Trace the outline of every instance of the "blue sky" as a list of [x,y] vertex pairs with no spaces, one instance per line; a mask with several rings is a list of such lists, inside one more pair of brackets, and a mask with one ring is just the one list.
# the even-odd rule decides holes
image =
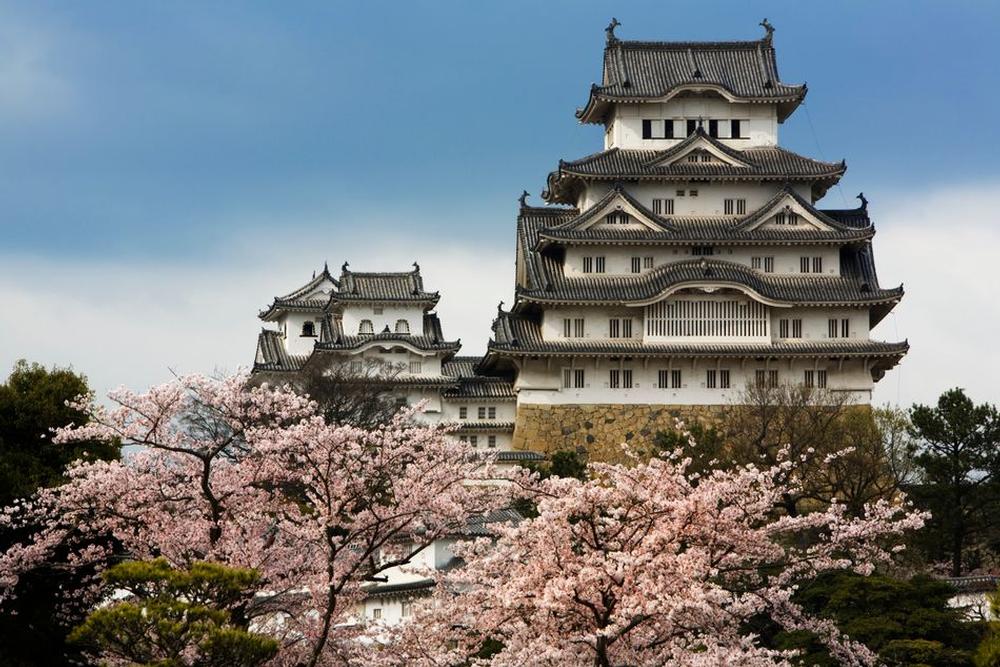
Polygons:
[[[0,362],[22,356],[77,366],[104,384],[149,384],[156,374],[133,368],[231,366],[251,359],[257,308],[328,258],[333,266],[348,258],[358,270],[418,259],[426,266],[435,262],[433,240],[456,259],[482,252],[484,265],[509,292],[515,199],[523,188],[537,195],[559,158],[573,159],[600,148],[600,129],[578,125],[572,113],[599,75],[604,26],[614,13],[623,39],[755,39],[765,16],[775,25],[781,79],[810,84],[807,102],[782,128],[782,145],[810,156],[848,160],[848,175],[823,203],[841,207],[863,189],[889,238],[909,239],[903,212],[921,197],[935,196],[953,208],[921,226],[946,225],[995,251],[991,211],[985,205],[1000,180],[1000,132],[995,37],[1000,29],[1000,2],[581,2],[555,2],[182,3],[178,2],[0,3],[0,209],[3,228],[0,287],[45,318],[45,329],[78,334],[128,313],[136,329],[126,337],[113,328],[72,343],[39,334],[29,318],[8,308],[1,322],[10,337]],[[456,325],[474,351],[482,347],[499,287],[482,290],[488,309],[446,299],[476,266],[456,260],[441,277],[442,313],[471,318]],[[912,283],[926,273],[884,243],[876,248],[897,282]],[[125,356],[118,379],[93,346]],[[914,331],[898,332],[916,344],[922,320],[912,318]],[[934,384],[961,384],[966,379],[936,374]],[[994,326],[993,303],[977,328]],[[897,389],[891,398],[933,397]],[[142,331],[142,320],[158,322],[158,331]],[[918,314],[947,295],[928,297]],[[147,350],[155,342],[163,361]],[[66,320],[76,306],[81,320]]]

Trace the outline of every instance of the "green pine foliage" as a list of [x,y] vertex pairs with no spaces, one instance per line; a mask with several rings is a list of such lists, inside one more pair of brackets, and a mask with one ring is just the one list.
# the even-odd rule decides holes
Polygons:
[[277,654],[278,642],[263,635],[256,634],[234,624],[232,610],[246,600],[246,591],[256,583],[259,575],[253,570],[226,567],[220,564],[197,562],[188,570],[173,569],[163,558],[152,561],[132,561],[116,565],[105,572],[104,579],[108,591],[126,591],[127,599],[95,610],[70,636],[71,641],[106,659],[126,660],[143,667],[251,667],[262,664]]

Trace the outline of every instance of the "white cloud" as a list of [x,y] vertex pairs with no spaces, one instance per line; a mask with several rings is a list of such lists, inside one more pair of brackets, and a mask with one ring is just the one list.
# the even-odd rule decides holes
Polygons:
[[[284,247],[266,246],[266,255],[247,253],[227,264],[143,263],[139,264],[15,258],[0,259],[0,288],[5,306],[0,313],[0,372],[5,373],[18,357],[49,364],[70,365],[87,376],[98,393],[122,384],[139,389],[169,378],[171,369],[181,372],[232,370],[252,363],[260,323],[255,314],[275,296],[306,283],[317,263],[304,258],[301,242]],[[414,259],[420,260],[426,288],[443,293],[438,309],[448,338],[462,338],[464,354],[483,353],[497,302],[512,292],[513,260],[510,252],[483,253],[480,248],[445,243],[430,245],[425,239],[399,242],[331,243],[338,257],[349,257],[354,270],[407,270]],[[335,275],[340,266],[330,266]]]
[[876,400],[908,405],[914,402],[933,403],[942,391],[959,385],[975,400],[1000,403],[1000,356],[995,352],[1000,326],[1000,307],[998,303],[1000,239],[996,201],[998,184],[980,184],[898,196],[874,211],[877,229],[875,255],[882,286],[904,284],[907,293],[899,306],[879,327],[875,336],[891,340],[909,338],[911,353],[877,385]]
[[[447,337],[462,339],[465,354],[483,353],[498,300],[510,300],[513,287],[512,243],[493,250],[474,244],[403,237],[403,229],[394,241],[338,237],[334,231],[327,241],[277,247],[243,238],[229,245],[231,260],[212,264],[91,262],[8,257],[0,260],[0,288],[5,306],[0,313],[0,371],[6,370],[19,356],[49,364],[70,364],[88,375],[99,392],[122,383],[139,389],[169,377],[169,369],[209,372],[251,364],[259,323],[255,314],[274,297],[305,282],[326,256],[350,259],[354,270],[405,270],[415,258],[420,262],[427,288],[441,291],[440,313]],[[994,225],[995,186],[986,185],[903,196],[876,206],[876,255],[882,285],[906,284],[906,297],[874,334],[884,340],[910,339],[911,353],[876,386],[877,402],[930,402],[950,386],[964,386],[977,401],[1000,402],[1000,356],[994,351],[1000,328],[1000,308],[997,304],[997,257],[1000,252],[1000,225]]]

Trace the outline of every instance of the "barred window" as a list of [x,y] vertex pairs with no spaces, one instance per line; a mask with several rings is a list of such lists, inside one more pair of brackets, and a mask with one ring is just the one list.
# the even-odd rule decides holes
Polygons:
[[407,320],[403,319],[398,319],[395,325],[395,333],[403,335],[409,335],[410,331],[409,324]]
[[828,338],[838,338],[838,320],[834,318],[828,319]]
[[817,376],[816,380],[818,388],[827,388],[827,370],[817,370]]
[[779,338],[789,338],[789,319],[779,319]]
[[605,257],[601,256],[595,258],[595,273],[605,273]]
[[497,410],[495,406],[490,406],[487,410],[488,415],[488,419],[492,419],[490,420],[496,419]]
[[717,373],[716,369],[708,369],[706,372],[706,388],[711,389],[715,389],[717,386]]
[[746,199],[724,199],[724,214],[729,215],[743,215],[746,211]]
[[620,388],[621,377],[621,373],[620,369],[609,369],[609,388],[615,389]]
[[694,246],[692,249],[692,255],[697,256],[710,256],[714,255],[714,246]]
[[611,318],[609,321],[609,338],[632,338],[632,318]]
[[764,257],[764,273],[774,273],[774,256]]
[[565,338],[580,338],[584,337],[584,318],[563,318],[563,332]]
[[466,406],[460,406],[459,409],[459,418],[462,419],[467,419],[468,415],[468,407]]
[[480,406],[477,410],[477,419],[482,420],[486,419],[486,407],[482,406]]
[[671,198],[653,198],[653,213],[659,215],[674,215],[674,200]]
[[374,335],[374,329],[372,321],[367,319],[360,320],[359,329],[359,335]]
[[487,444],[489,448],[496,448],[497,442],[497,436],[493,435],[489,435],[491,436],[488,436],[488,440]]
[[642,269],[642,257],[631,257],[631,267],[632,273],[640,273]]
[[719,372],[719,388],[726,389],[730,388],[730,371],[727,369],[721,369]]
[[473,448],[478,446],[478,436],[476,435],[470,435],[469,438],[469,442]]
[[419,361],[409,361],[409,374],[420,374],[422,370],[422,363]]
[[823,273],[822,262],[823,257],[813,257],[812,262],[812,269],[813,273]]
[[563,368],[563,388],[583,388],[584,386],[585,374],[583,369],[577,369]]
[[778,386],[778,380],[779,378],[777,370],[771,370],[759,369],[755,371],[755,384],[759,387],[773,388]]
[[593,257],[582,257],[582,269],[584,273],[593,273]]
[[762,257],[751,257],[751,268],[759,271],[762,267]]
[[676,369],[671,371],[671,387],[676,389],[682,387],[682,370]]
[[810,258],[806,257],[800,257],[800,273],[810,273]]
[[669,388],[669,374],[668,370],[658,370],[657,386],[660,388]]
[[792,319],[792,338],[802,338],[802,319]]
[[643,269],[652,269],[654,265],[654,258],[650,256],[643,258]]
[[611,225],[627,225],[630,221],[630,217],[628,213],[621,211],[617,211],[611,213],[606,216],[606,222]]
[[850,321],[847,317],[841,320],[841,337],[846,338],[850,337],[849,330]]

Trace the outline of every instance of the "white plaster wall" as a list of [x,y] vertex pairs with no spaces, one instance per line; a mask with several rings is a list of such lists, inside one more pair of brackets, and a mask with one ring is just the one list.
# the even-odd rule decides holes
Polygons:
[[[825,360],[773,360],[766,364],[749,358],[745,361],[683,358],[650,360],[644,363],[643,359],[621,362],[608,359],[591,359],[580,357],[575,360],[573,367],[585,369],[585,388],[561,389],[562,367],[571,367],[570,360],[553,360],[548,368],[544,360],[527,360],[518,377],[518,402],[536,404],[651,404],[696,405],[726,404],[736,400],[748,381],[753,381],[756,369],[778,369],[781,383],[802,383],[805,369],[826,369],[828,373],[828,389],[854,392],[858,402],[869,402],[873,383],[869,372],[865,370],[862,361],[845,361],[843,365]],[[633,389],[612,389],[608,387],[610,368],[631,368],[633,372]],[[731,370],[730,390],[705,388],[706,372],[709,368]],[[657,376],[660,369],[681,369],[683,386],[679,389],[657,387]]]
[[[747,139],[727,139],[730,129],[728,123],[720,123],[720,141],[738,150],[754,146],[777,145],[778,136],[777,107],[773,104],[732,103],[714,94],[696,97],[679,97],[663,103],[618,104],[610,116],[611,119],[605,137],[605,148],[651,149],[660,150],[670,148],[686,138],[686,119],[704,119],[704,130],[708,133],[708,120],[713,119],[724,121],[735,119],[744,120],[744,127],[741,132]],[[675,119],[675,139],[642,139],[642,119]]]
[[383,314],[375,314],[376,306],[369,304],[351,305],[344,306],[341,319],[344,332],[348,335],[355,335],[359,333],[360,322],[364,319],[370,319],[373,323],[374,333],[381,333],[386,326],[394,333],[397,320],[404,319],[408,322],[411,335],[423,335],[423,316],[424,310],[422,306],[408,306],[388,305],[382,306]]
[[[678,181],[650,182],[645,181],[629,184],[626,191],[652,210],[654,198],[674,198],[674,216],[724,216],[724,200],[730,198],[742,198],[747,200],[747,213],[751,212],[767,203],[784,187],[784,183],[772,182],[739,181],[733,182],[693,182],[686,179]],[[598,202],[612,189],[613,182],[595,181],[582,191],[576,204],[583,212]],[[795,183],[792,188],[801,196],[811,202],[811,186],[807,183]],[[677,191],[683,189],[685,193],[683,197],[677,195]],[[690,196],[690,190],[697,190],[697,196]]]
[[[571,278],[589,279],[609,275],[641,275],[651,270],[645,268],[638,274],[632,274],[632,257],[652,257],[654,269],[669,263],[696,258],[690,246],[653,246],[581,245],[567,247],[564,262],[564,275]],[[823,275],[839,276],[840,260],[838,247],[821,245],[788,247],[780,246],[726,246],[716,245],[713,258],[737,263],[750,267],[753,257],[775,257],[775,274],[800,274],[800,257],[807,257],[811,258],[822,257]],[[604,274],[583,272],[583,257],[605,257],[605,270]]]
[[[288,353],[294,355],[307,355],[312,351],[320,332],[320,325],[321,317],[317,314],[290,312],[281,317],[278,321],[278,329],[285,333],[285,346]],[[307,321],[313,321],[316,337],[307,337],[301,336],[303,324]]]

